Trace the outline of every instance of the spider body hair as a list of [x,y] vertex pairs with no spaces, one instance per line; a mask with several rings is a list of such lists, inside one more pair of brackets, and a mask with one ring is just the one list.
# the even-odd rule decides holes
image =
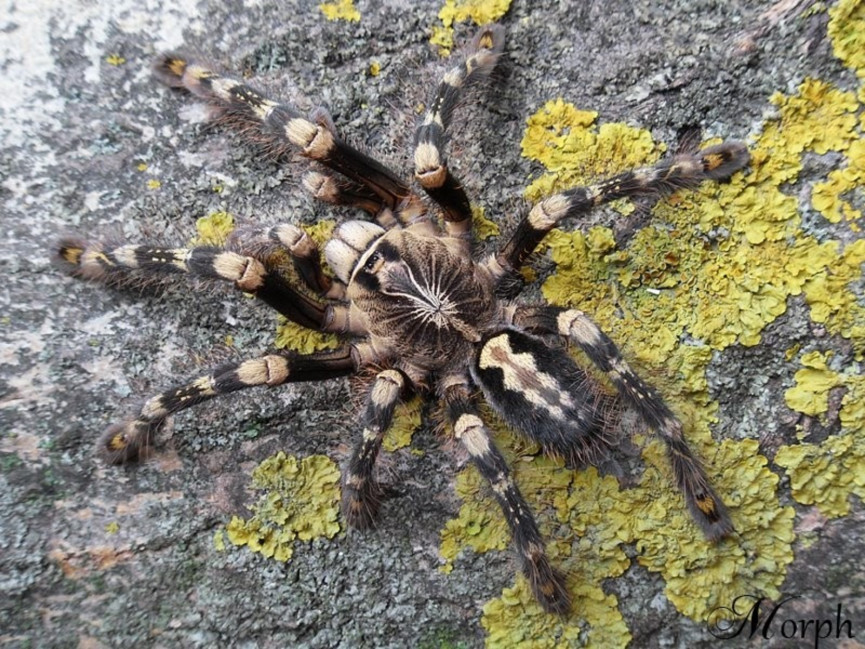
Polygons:
[[[106,281],[135,274],[182,275],[227,283],[256,297],[302,327],[338,334],[343,342],[334,350],[304,354],[275,350],[254,358],[236,361],[149,398],[125,420],[106,429],[97,447],[108,462],[120,464],[146,455],[158,430],[172,414],[222,395],[249,388],[359,376],[366,387],[357,440],[342,475],[342,513],[350,527],[372,527],[384,494],[373,473],[384,435],[393,425],[395,407],[412,392],[439,400],[447,430],[490,485],[508,523],[519,564],[539,604],[550,613],[566,614],[572,606],[564,575],[551,565],[537,523],[481,415],[479,395],[513,428],[571,465],[608,464],[620,404],[630,409],[665,443],[676,483],[690,513],[707,538],[716,541],[734,532],[728,511],[686,441],[681,424],[659,394],[632,370],[612,340],[581,311],[519,301],[519,271],[551,228],[620,197],[662,197],[678,189],[724,179],[748,164],[748,151],[742,143],[727,142],[700,150],[688,146],[653,166],[626,171],[602,181],[549,196],[536,204],[494,252],[476,260],[472,240],[473,218],[465,186],[449,167],[446,148],[451,123],[467,89],[488,78],[504,49],[504,31],[499,26],[482,27],[460,61],[444,74],[415,133],[413,152],[414,176],[426,199],[396,172],[341,140],[328,113],[315,109],[309,115],[178,54],[164,55],[154,65],[157,78],[171,87],[187,90],[214,108],[220,120],[279,157],[297,153],[317,165],[302,183],[319,200],[364,211],[370,220],[347,220],[338,226],[323,251],[333,276],[324,272],[317,246],[301,228],[290,223],[267,228],[242,228],[226,247],[169,248],[129,244],[109,246],[68,238],[59,244],[57,254],[74,275]],[[552,336],[578,346],[617,390],[613,399],[563,349],[546,343]],[[297,274],[283,272],[289,258]]]

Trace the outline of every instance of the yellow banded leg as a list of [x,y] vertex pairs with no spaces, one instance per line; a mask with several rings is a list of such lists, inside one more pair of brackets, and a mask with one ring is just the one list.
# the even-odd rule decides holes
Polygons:
[[225,366],[185,384],[167,390],[148,399],[134,417],[109,427],[103,434],[98,444],[98,449],[106,461],[113,464],[119,464],[134,460],[147,452],[153,437],[168,416],[216,397],[256,386],[275,386],[285,383],[338,377],[353,373],[357,367],[349,346],[329,352],[321,352],[304,356],[288,352],[267,355]]
[[504,31],[499,27],[489,26],[481,29],[472,42],[464,60],[445,74],[439,84],[423,120],[416,133],[414,154],[415,176],[427,193],[443,209],[446,231],[450,236],[466,238],[470,235],[471,223],[471,210],[469,200],[461,183],[449,170],[444,148],[454,109],[470,86],[488,77],[494,67],[504,44]]
[[653,167],[641,168],[625,172],[594,185],[574,188],[547,198],[535,205],[530,212],[519,224],[511,238],[488,265],[495,272],[519,270],[547,233],[564,219],[582,216],[593,208],[617,199],[628,197],[668,195],[681,188],[693,188],[707,180],[719,180],[727,178],[745,166],[749,160],[749,153],[743,143],[730,141],[691,153],[680,153],[670,158],[663,160]]
[[596,366],[609,377],[624,402],[635,410],[649,428],[657,432],[665,443],[678,487],[682,491],[689,511],[708,539],[717,540],[730,534],[734,529],[725,505],[713,488],[702,464],[692,451],[683,436],[681,424],[656,390],[643,381],[626,362],[614,342],[587,316],[579,310],[550,307],[522,307],[517,309],[514,319],[515,324],[538,333],[557,333],[579,346]]
[[565,615],[569,612],[571,604],[570,596],[566,588],[564,576],[550,564],[545,549],[545,545],[533,515],[513,479],[505,458],[494,445],[489,431],[480,418],[471,402],[468,387],[464,384],[455,384],[445,388],[444,397],[449,419],[453,425],[455,436],[468,452],[471,459],[483,477],[489,482],[506,518],[522,570],[528,581],[535,597],[547,612]]
[[343,475],[342,486],[342,513],[348,525],[360,529],[367,529],[373,525],[380,504],[381,492],[373,477],[374,464],[380,450],[383,437],[392,425],[394,410],[400,400],[405,388],[406,380],[401,372],[394,370],[385,370],[378,374],[367,397],[367,401],[362,420],[363,425],[362,438],[356,447]]
[[294,151],[331,169],[362,185],[387,206],[395,209],[400,202],[411,194],[410,189],[389,169],[374,159],[353,148],[338,137],[332,121],[325,111],[319,109],[305,117],[293,106],[270,100],[261,93],[240,81],[223,76],[178,54],[165,54],[154,63],[154,75],[168,86],[185,89],[208,102],[220,112],[219,119],[279,157]]
[[63,239],[57,245],[57,257],[73,275],[120,285],[144,282],[158,275],[185,274],[205,279],[230,282],[239,290],[252,294],[294,322],[313,330],[341,331],[345,327],[347,308],[327,305],[295,289],[278,272],[271,272],[258,258],[214,247],[172,248],[130,244],[112,247],[97,241],[85,241],[74,239]]

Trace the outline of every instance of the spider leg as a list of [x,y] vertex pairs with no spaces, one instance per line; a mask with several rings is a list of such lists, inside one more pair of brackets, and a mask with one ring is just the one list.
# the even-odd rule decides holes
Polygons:
[[242,255],[248,255],[262,262],[267,269],[272,269],[276,264],[270,260],[277,255],[276,265],[279,263],[278,254],[283,251],[289,255],[299,276],[310,290],[325,298],[341,300],[345,299],[345,285],[325,274],[322,269],[320,252],[317,243],[301,228],[291,224],[284,223],[267,229],[261,229],[253,227],[241,227],[232,232],[229,239],[228,248]]
[[321,352],[305,355],[282,351],[222,366],[210,373],[185,384],[174,387],[148,399],[134,417],[109,427],[99,441],[98,448],[105,460],[112,464],[120,464],[137,459],[150,445],[153,436],[168,416],[218,396],[257,386],[275,386],[290,382],[323,380],[355,373],[358,365],[353,346],[345,346],[330,352]]
[[659,163],[655,166],[628,171],[593,185],[578,187],[548,197],[535,205],[527,216],[519,224],[511,238],[497,254],[485,261],[486,267],[498,277],[517,271],[549,231],[565,218],[580,216],[595,207],[620,198],[644,195],[667,195],[680,188],[695,187],[706,180],[719,180],[727,178],[748,164],[749,155],[745,145],[739,142],[726,142],[691,153],[680,153]]
[[331,119],[323,109],[317,109],[307,118],[291,106],[270,100],[257,91],[237,80],[224,77],[177,54],[165,54],[154,63],[155,77],[170,87],[183,88],[206,101],[220,111],[221,119],[252,139],[260,142],[278,154],[284,154],[296,147],[302,155],[343,175],[363,187],[377,197],[381,204],[394,209],[411,194],[410,189],[389,169],[374,159],[349,145],[337,136]]
[[538,333],[556,333],[576,343],[599,369],[608,376],[625,402],[634,409],[650,428],[657,431],[666,446],[678,488],[682,491],[689,511],[708,539],[715,541],[732,533],[734,529],[725,505],[713,488],[702,464],[689,447],[682,433],[682,426],[660,395],[631,369],[612,340],[580,310],[553,307],[517,307],[513,324]]
[[346,178],[319,171],[310,171],[303,177],[303,187],[317,199],[328,204],[358,208],[364,210],[372,216],[378,218],[384,206],[379,196],[362,184],[354,182]]
[[506,518],[523,571],[537,600],[546,611],[563,615],[569,612],[571,603],[564,576],[550,564],[545,548],[545,544],[533,515],[513,479],[505,458],[494,444],[489,431],[482,421],[471,401],[467,384],[460,383],[444,388],[444,399],[449,419],[453,425],[455,436],[467,450],[472,461],[485,479],[489,482]]
[[392,425],[395,407],[400,401],[406,385],[406,380],[403,374],[397,370],[389,369],[378,374],[367,396],[367,401],[362,420],[363,426],[362,438],[355,448],[342,481],[342,513],[349,526],[361,529],[366,529],[372,526],[380,503],[380,490],[373,477],[374,464],[380,450],[383,438]]
[[129,244],[113,247],[97,242],[88,242],[72,239],[64,239],[57,244],[57,256],[73,275],[113,283],[123,283],[136,277],[145,278],[149,275],[159,275],[183,273],[202,278],[232,282],[237,289],[252,294],[294,322],[311,329],[336,332],[347,332],[350,328],[347,306],[326,304],[295,289],[277,272],[270,271],[259,259],[214,247],[168,248]]
[[468,197],[461,183],[449,170],[445,152],[446,134],[451,122],[453,112],[466,88],[487,77],[493,69],[504,44],[504,29],[496,26],[486,26],[476,35],[469,48],[465,60],[447,72],[439,84],[435,95],[416,133],[414,154],[415,176],[427,193],[443,210],[446,231],[450,236],[467,238],[470,234],[471,220],[471,209]]

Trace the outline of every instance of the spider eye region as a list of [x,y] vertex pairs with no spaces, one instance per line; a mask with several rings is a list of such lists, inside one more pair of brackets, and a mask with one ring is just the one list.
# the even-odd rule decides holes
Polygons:
[[377,269],[376,267],[380,265],[379,262],[382,261],[382,257],[378,251],[374,251],[367,259],[366,263],[364,265],[364,270],[368,272],[374,273]]

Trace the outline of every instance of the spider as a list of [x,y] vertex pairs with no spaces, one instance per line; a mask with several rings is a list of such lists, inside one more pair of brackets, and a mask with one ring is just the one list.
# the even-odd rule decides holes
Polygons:
[[[630,170],[593,185],[572,188],[536,203],[498,250],[482,259],[472,258],[472,214],[465,188],[448,167],[445,145],[454,110],[468,88],[489,77],[504,47],[504,30],[490,25],[477,32],[460,63],[443,75],[415,135],[413,176],[428,198],[424,199],[395,172],[341,140],[329,115],[320,108],[307,115],[177,54],[165,54],[154,65],[155,76],[170,87],[184,89],[211,105],[219,119],[281,156],[297,152],[317,164],[303,179],[304,187],[325,203],[355,207],[369,214],[368,220],[346,220],[338,226],[323,251],[332,275],[323,271],[319,250],[307,233],[292,224],[239,232],[225,247],[172,248],[132,244],[115,246],[70,238],[58,242],[57,255],[74,275],[111,282],[134,276],[174,273],[230,282],[305,328],[339,334],[345,342],[335,350],[303,354],[281,350],[227,365],[149,398],[133,416],[109,427],[98,442],[99,451],[109,463],[120,464],[145,456],[157,431],[170,415],[219,396],[247,388],[368,374],[361,435],[342,474],[341,511],[349,527],[370,528],[381,504],[381,489],[374,477],[374,464],[399,402],[414,391],[442,402],[446,427],[489,483],[509,525],[520,567],[545,611],[563,614],[571,609],[563,575],[551,565],[535,519],[479,412],[479,395],[512,427],[570,465],[602,462],[613,445],[608,432],[613,397],[569,357],[558,338],[577,345],[617,389],[619,399],[665,442],[677,485],[694,520],[708,539],[716,541],[734,531],[727,510],[683,436],[682,426],[656,391],[633,372],[611,339],[580,310],[519,302],[512,293],[520,269],[547,233],[564,220],[586,214],[592,208],[622,197],[659,196],[709,180],[723,180],[746,165],[750,157],[743,143],[733,142],[680,152],[652,167]],[[297,273],[285,273],[288,258]]]

